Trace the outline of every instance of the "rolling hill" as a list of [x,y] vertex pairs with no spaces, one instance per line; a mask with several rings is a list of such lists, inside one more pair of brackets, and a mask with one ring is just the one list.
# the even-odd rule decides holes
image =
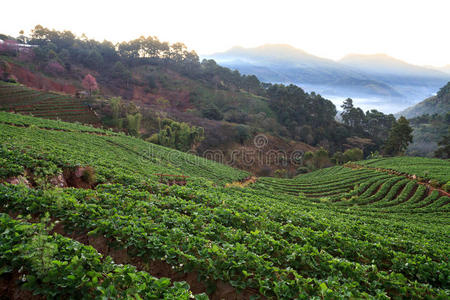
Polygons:
[[435,152],[438,148],[438,144],[444,137],[450,133],[450,82],[438,91],[437,95],[426,99],[411,107],[398,113],[397,117],[402,115],[408,117],[413,131],[413,142],[408,146],[407,153],[409,155],[413,155],[433,157]]
[[[288,45],[265,45],[254,48],[235,47],[225,52],[212,54],[204,57],[212,58],[225,66],[236,69],[245,74],[256,74],[262,81],[299,84],[309,91],[313,90],[333,99],[334,98],[340,99],[348,97],[356,98],[358,104],[369,103],[374,103],[374,107],[389,112],[394,112],[417,102],[421,99],[431,96],[433,92],[449,80],[450,75],[440,71],[428,68],[411,65],[386,55],[349,55],[338,61],[329,60],[312,55]],[[378,99],[375,103],[369,99]]]
[[441,88],[437,95],[428,98],[420,102],[415,105],[395,114],[398,116],[402,115],[408,118],[412,118],[427,114],[431,115],[436,114],[441,114],[443,115],[450,112],[450,82]]
[[0,138],[3,142],[0,152],[0,293],[9,297],[23,297],[89,298],[204,299],[245,299],[344,298],[447,298],[449,294],[449,247],[448,243],[450,199],[447,191],[450,171],[449,161],[444,160],[402,157],[371,160],[323,169],[291,179],[247,178],[248,173],[171,149],[151,144],[136,138],[88,126],[1,112],[0,117]]

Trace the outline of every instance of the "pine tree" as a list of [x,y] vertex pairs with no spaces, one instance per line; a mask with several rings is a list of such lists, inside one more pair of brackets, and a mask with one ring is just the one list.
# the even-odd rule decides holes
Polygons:
[[412,142],[413,138],[411,133],[414,130],[410,127],[409,122],[405,117],[401,116],[398,121],[395,122],[390,132],[389,131],[389,136],[387,141],[384,147],[384,153],[387,155],[402,155],[408,146],[408,144]]

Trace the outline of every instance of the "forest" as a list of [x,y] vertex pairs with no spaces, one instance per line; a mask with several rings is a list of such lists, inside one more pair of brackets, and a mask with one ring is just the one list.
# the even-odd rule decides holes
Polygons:
[[[45,74],[65,78],[69,80],[80,79],[82,73],[80,69],[89,70],[95,77],[101,91],[106,89],[105,94],[121,95],[126,104],[138,103],[140,113],[143,114],[142,128],[151,127],[143,135],[148,137],[157,131],[155,120],[166,116],[177,121],[184,121],[198,127],[202,122],[186,114],[186,109],[204,120],[225,121],[234,125],[221,124],[222,129],[212,131],[205,128],[206,136],[200,149],[214,147],[231,142],[241,143],[256,133],[261,131],[316,147],[323,147],[332,153],[354,147],[361,147],[366,155],[381,149],[394,120],[393,116],[374,110],[365,112],[354,106],[348,98],[342,113],[343,123],[336,122],[337,108],[330,101],[315,93],[308,93],[294,85],[273,84],[260,82],[255,76],[248,76],[221,66],[211,60],[200,61],[195,51],[188,51],[184,44],[162,42],[156,37],[150,36],[116,44],[106,41],[100,42],[90,39],[85,36],[78,37],[69,31],[54,31],[39,25],[34,28],[29,36],[22,35],[13,41],[10,37],[3,36],[4,40],[39,46],[28,52],[16,51],[12,45],[8,51],[4,43],[2,53],[14,56],[20,61],[29,63]],[[157,106],[156,110],[166,110],[163,114],[146,113],[145,100],[137,101],[135,89],[142,88],[148,93],[157,94],[166,89],[187,91],[187,103],[177,103],[162,96],[152,102]],[[195,83],[196,87],[188,89],[184,86],[173,87],[175,73],[189,81]],[[235,138],[222,138],[227,130],[232,131]],[[127,124],[127,109],[122,109],[121,117]],[[118,122],[105,122],[116,127]],[[242,112],[242,106],[246,106],[248,113]],[[113,119],[112,112],[108,118]],[[7,63],[3,62],[4,70]],[[168,78],[167,72],[172,72]],[[134,108],[130,108],[133,114]]]

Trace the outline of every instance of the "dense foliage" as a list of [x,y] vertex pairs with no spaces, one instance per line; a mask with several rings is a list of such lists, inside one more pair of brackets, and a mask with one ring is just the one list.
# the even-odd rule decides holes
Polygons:
[[[433,157],[435,152],[439,146],[438,143],[445,139],[445,136],[450,134],[450,111],[446,114],[436,114],[430,115],[426,114],[410,119],[409,118],[410,125],[413,129],[413,142],[409,145],[406,153],[409,155]],[[445,158],[445,150],[440,157]]]
[[389,133],[389,135],[383,150],[385,154],[393,156],[398,155],[402,155],[407,148],[409,144],[414,140],[412,135],[413,129],[410,127],[409,122],[406,118],[402,116],[395,123]]
[[[291,85],[261,83],[255,75],[242,75],[238,72],[220,66],[213,60],[200,60],[195,51],[189,51],[183,43],[170,44],[152,36],[142,37],[115,45],[107,41],[100,42],[83,37],[77,37],[69,31],[56,31],[37,25],[29,37],[25,38],[26,42],[39,47],[33,48],[34,54],[27,60],[45,72],[50,67],[51,73],[71,79],[80,65],[94,73],[100,89],[104,87],[113,92],[115,96],[121,95],[128,100],[134,99],[138,93],[142,99],[142,90],[146,93],[181,93],[180,97],[188,100],[174,100],[166,107],[158,105],[157,110],[167,110],[173,108],[181,112],[194,108],[203,118],[216,121],[224,120],[253,127],[252,131],[261,131],[307,143],[314,146],[322,146],[332,153],[349,149],[347,138],[362,137],[369,141],[363,145],[349,145],[363,148],[366,155],[380,148],[392,123],[391,117],[376,111],[367,112],[365,116],[360,109],[353,108],[349,118],[345,117],[345,125],[335,122],[336,109],[332,102],[314,93],[307,93],[299,87]],[[211,144],[225,134],[225,128],[222,132],[206,131],[205,143]],[[91,84],[84,87],[91,93],[98,87],[91,79]],[[191,115],[188,123],[195,126],[199,125]],[[186,117],[182,119],[176,114],[172,119],[186,122]],[[148,124],[146,117],[143,113],[143,124]],[[361,115],[363,120],[353,121]],[[152,132],[154,128],[147,128],[146,132]]]
[[160,120],[160,128],[159,132],[151,136],[147,141],[185,152],[191,150],[193,146],[198,145],[204,138],[204,129],[200,127],[189,126],[187,123],[179,122],[174,121],[169,119]]
[[[0,278],[22,273],[18,287],[27,288],[37,294],[65,297],[85,292],[115,298],[130,297],[180,299],[189,295],[186,284],[175,283],[182,274],[191,274],[194,279],[204,283],[203,290],[213,298],[240,296],[247,298],[303,299],[368,298],[449,298],[449,275],[448,215],[450,199],[411,179],[366,167],[354,169],[342,166],[323,169],[291,179],[262,178],[247,187],[224,187],[224,183],[243,179],[249,174],[209,161],[195,161],[195,157],[119,134],[100,135],[76,124],[65,124],[66,131],[52,130],[62,126],[60,122],[2,113],[0,125],[2,180],[17,176],[33,178],[34,186],[0,184],[0,210],[13,215],[48,216],[64,225],[64,231],[105,239],[109,248],[123,250],[127,255],[149,264],[139,264],[141,272],[128,265],[116,265],[109,257],[102,260],[95,250],[58,234],[50,235],[42,224],[30,224],[22,219],[14,220],[4,214],[0,215]],[[368,161],[369,166],[389,166],[413,174],[428,172],[429,177],[448,182],[448,161],[402,157],[403,163],[393,158]],[[94,167],[99,181],[95,189],[59,188],[49,185],[49,179],[58,174],[65,168],[78,165]],[[186,186],[168,186],[160,182],[154,172],[171,172],[190,176]],[[152,277],[151,261],[169,265],[172,282]],[[18,121],[29,127],[12,126]]]

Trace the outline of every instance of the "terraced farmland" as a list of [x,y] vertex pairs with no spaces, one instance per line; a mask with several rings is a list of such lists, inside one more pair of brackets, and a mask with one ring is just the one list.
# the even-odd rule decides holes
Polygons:
[[23,114],[50,119],[58,119],[70,122],[78,122],[86,124],[98,124],[99,121],[94,112],[90,110],[88,106],[79,99],[64,95],[54,93],[37,91],[20,85],[7,83],[0,81],[0,110],[8,111]]
[[431,179],[436,180],[442,184],[448,182],[449,178],[450,164],[449,160],[437,160],[432,158],[412,157],[395,157],[391,158],[382,158],[363,161],[358,164],[372,168],[376,168],[390,170],[407,174],[414,175],[418,177],[422,177],[429,180]]
[[[50,298],[71,298],[219,299],[447,299],[450,295],[449,240],[450,240],[449,200],[440,192],[407,177],[367,168],[334,167],[288,179],[261,178],[246,187],[226,187],[226,183],[245,179],[249,174],[226,166],[147,143],[141,140],[105,131],[92,132],[85,126],[13,115],[0,113],[0,181],[0,289],[4,294],[20,291],[25,298],[33,293]],[[96,171],[96,183],[89,188],[73,187],[56,187],[51,180],[81,166],[90,166]],[[189,175],[186,186],[163,184],[154,172]],[[15,179],[22,184],[8,184]],[[448,162],[440,161],[446,169]]]
[[[448,192],[412,178],[408,175],[400,176],[391,173],[387,170],[378,170],[364,167],[362,162],[361,167],[353,168],[342,166],[324,169],[292,179],[260,178],[257,187],[268,189],[273,192],[299,195],[316,202],[329,202],[336,206],[346,207],[350,206],[366,210],[378,210],[388,212],[403,212],[412,213],[423,212],[450,211],[450,198]],[[422,158],[411,158],[413,162],[418,164],[413,168],[413,172],[421,172],[429,174],[431,178],[439,178],[446,183],[450,178],[450,162],[445,160]],[[389,165],[388,161],[392,159],[394,168],[399,158],[384,159],[384,165]],[[434,167],[439,164],[439,171],[434,173]],[[408,158],[401,158],[404,162]]]

